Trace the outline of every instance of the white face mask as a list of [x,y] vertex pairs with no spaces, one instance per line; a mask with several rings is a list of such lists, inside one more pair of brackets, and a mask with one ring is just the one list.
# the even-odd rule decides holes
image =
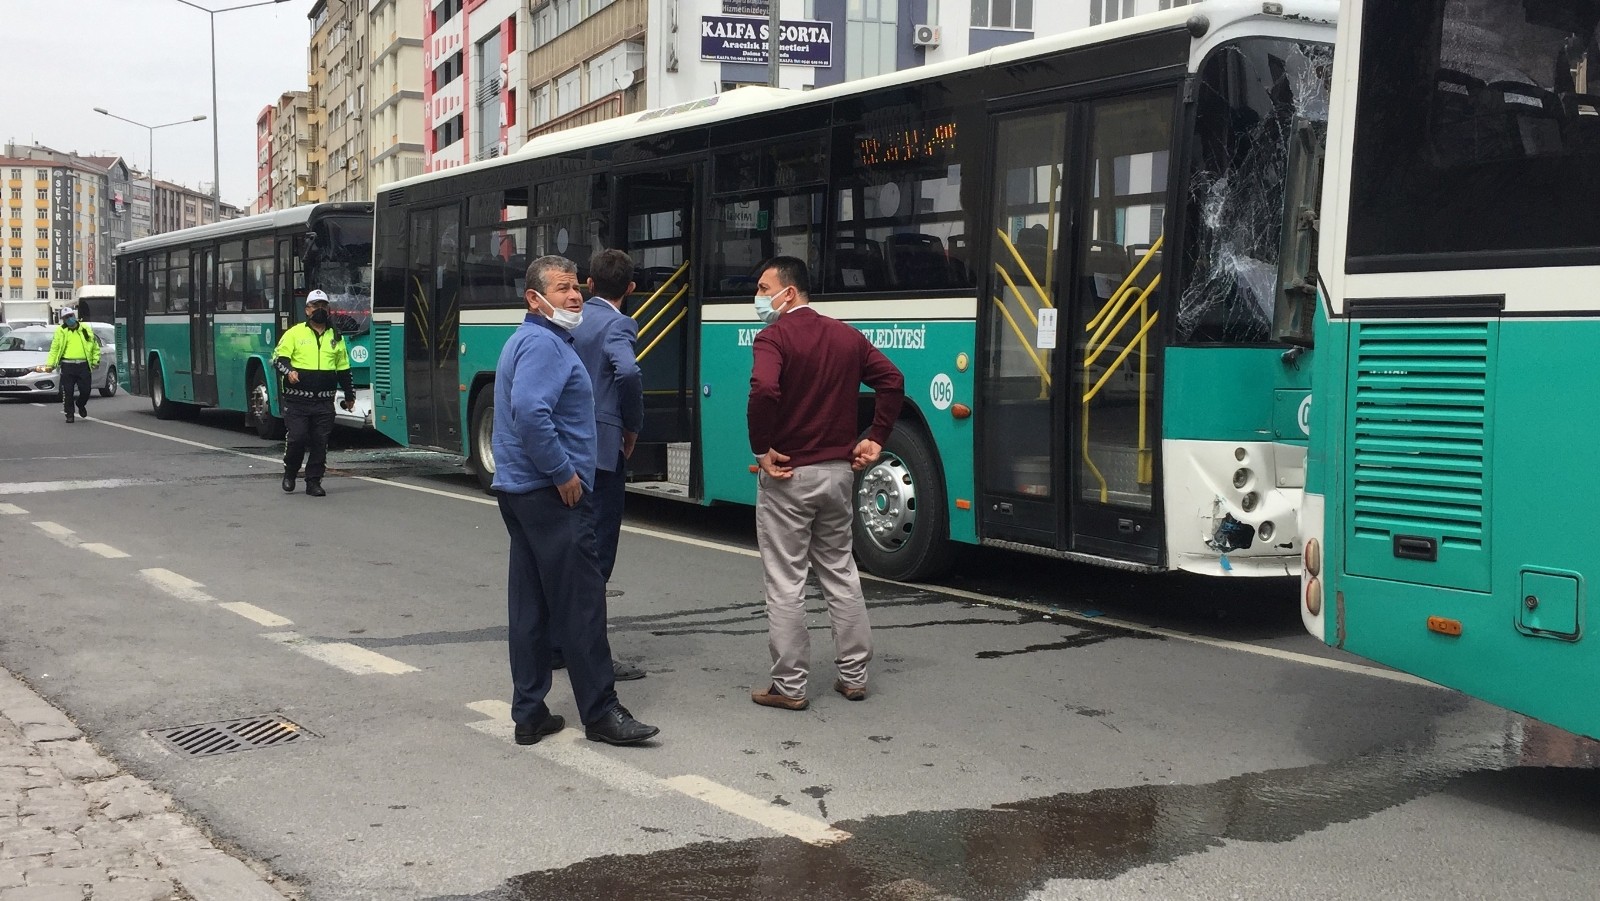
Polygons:
[[753,298],[757,317],[764,323],[769,325],[777,321],[782,312],[773,308],[775,298],[782,295],[782,291],[777,295],[759,295]]
[[581,324],[583,317],[582,311],[570,311],[563,308],[555,308],[542,293],[535,291],[540,301],[550,307],[550,312],[546,315],[555,325],[569,331],[576,329]]

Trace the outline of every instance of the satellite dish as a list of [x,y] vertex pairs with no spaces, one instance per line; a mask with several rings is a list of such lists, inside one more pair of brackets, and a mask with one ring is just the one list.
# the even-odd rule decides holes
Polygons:
[[626,90],[634,84],[635,78],[634,74],[632,70],[623,70],[615,79],[615,85],[618,90]]

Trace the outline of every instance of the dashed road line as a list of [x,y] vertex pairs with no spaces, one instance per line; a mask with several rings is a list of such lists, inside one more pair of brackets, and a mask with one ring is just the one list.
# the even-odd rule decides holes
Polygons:
[[244,602],[222,602],[217,606],[264,626],[271,627],[279,627],[293,625],[293,621],[254,605]]
[[147,582],[162,591],[179,599],[195,603],[210,603],[216,601],[214,597],[200,590],[204,586],[172,571],[160,568],[142,569],[139,574]]
[[[667,791],[676,792],[772,830],[814,844],[831,844],[850,838],[850,834],[818,819],[785,809],[698,775],[662,778],[578,743],[586,740],[578,723],[527,747],[526,751],[631,795],[647,798],[659,797]],[[467,704],[468,708],[489,718],[467,724],[470,728],[507,742],[514,741],[514,726],[510,714],[510,705],[504,701],[488,700]]]
[[263,637],[295,650],[311,658],[331,665],[356,675],[397,675],[419,671],[418,668],[359,646],[343,642],[321,642],[303,636],[296,632],[267,633]]
[[85,543],[80,545],[81,549],[91,552],[108,559],[117,559],[130,558],[129,554],[118,549],[102,543]]
[[0,503],[0,515],[26,515],[28,511],[18,506],[7,503]]
[[35,521],[33,525],[57,541],[69,547],[76,547],[81,544],[73,530],[52,521]]
[[[1436,684],[1408,674],[1351,662],[1205,636],[1108,617],[1089,617],[1067,610],[949,587],[896,581],[861,573],[862,579],[986,604],[1043,613],[1073,623],[1111,627],[1225,650],[1242,652],[1292,663],[1424,687],[1439,688]],[[753,549],[625,524],[622,528],[624,532],[757,559],[760,553]],[[498,502],[492,499],[368,476],[354,476],[353,480],[496,507]],[[180,444],[277,464],[280,460],[176,437],[104,420],[94,420],[101,424]]]
[[67,491],[114,488],[153,484],[152,480],[144,479],[103,479],[99,480],[70,480],[0,483],[0,495],[38,494]]

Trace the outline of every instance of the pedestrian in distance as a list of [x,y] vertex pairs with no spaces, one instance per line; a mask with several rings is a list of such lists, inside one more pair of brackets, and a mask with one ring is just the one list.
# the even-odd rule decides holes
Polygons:
[[[756,314],[766,325],[756,337],[747,417],[750,446],[758,462],[757,537],[764,573],[771,667],[771,683],[752,693],[754,703],[790,710],[806,709],[810,650],[803,595],[808,567],[816,574],[826,598],[836,656],[834,690],[853,702],[866,699],[868,688],[867,662],[872,658],[871,630],[852,549],[854,473],[876,461],[896,422],[904,399],[904,376],[858,329],[819,313],[809,305],[809,275],[804,260],[780,255],[763,264],[757,281]],[[874,414],[867,437],[859,440],[858,397],[863,382],[874,390]]]
[[101,352],[100,342],[90,326],[79,321],[76,310],[63,307],[59,312],[59,324],[53,336],[44,371],[60,371],[61,392],[65,422],[74,423],[74,405],[78,416],[88,418],[87,403],[90,392],[92,371],[98,366]]
[[280,397],[286,433],[282,491],[294,493],[301,466],[305,461],[305,494],[315,497],[326,496],[322,483],[325,472],[327,446],[334,426],[336,389],[343,388],[342,408],[353,411],[356,398],[346,340],[331,323],[328,295],[322,290],[311,290],[305,305],[306,320],[286,330],[274,351],[274,368],[283,376]]
[[[592,256],[587,287],[591,297],[583,306],[582,324],[572,330],[573,346],[589,375],[594,392],[597,447],[593,500],[595,508],[597,551],[602,578],[608,584],[614,570],[626,494],[626,460],[631,456],[644,419],[642,376],[635,355],[637,324],[621,311],[625,298],[635,290],[633,261],[624,251],[608,248]],[[645,670],[625,661],[612,659],[613,675],[618,682],[643,679]]]
[[545,700],[552,683],[552,648],[561,647],[587,739],[618,745],[636,744],[656,736],[660,729],[637,721],[617,699],[610,647],[606,634],[605,586],[595,545],[595,475],[596,429],[594,394],[589,375],[574,349],[572,333],[585,319],[575,264],[559,255],[535,258],[527,270],[526,318],[504,345],[496,369],[492,450],[496,466],[492,485],[510,540],[508,579],[508,633],[516,743],[528,746],[564,728],[565,719],[550,712]]

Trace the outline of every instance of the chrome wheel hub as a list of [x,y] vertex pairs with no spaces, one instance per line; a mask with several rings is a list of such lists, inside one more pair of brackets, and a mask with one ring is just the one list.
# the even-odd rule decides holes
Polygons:
[[900,458],[885,452],[879,460],[863,473],[857,492],[857,518],[868,538],[879,548],[888,552],[898,551],[910,540],[916,521],[916,486],[911,471]]
[[485,472],[491,476],[497,473],[492,448],[493,416],[484,416],[478,427],[476,442],[479,449],[479,458]]

